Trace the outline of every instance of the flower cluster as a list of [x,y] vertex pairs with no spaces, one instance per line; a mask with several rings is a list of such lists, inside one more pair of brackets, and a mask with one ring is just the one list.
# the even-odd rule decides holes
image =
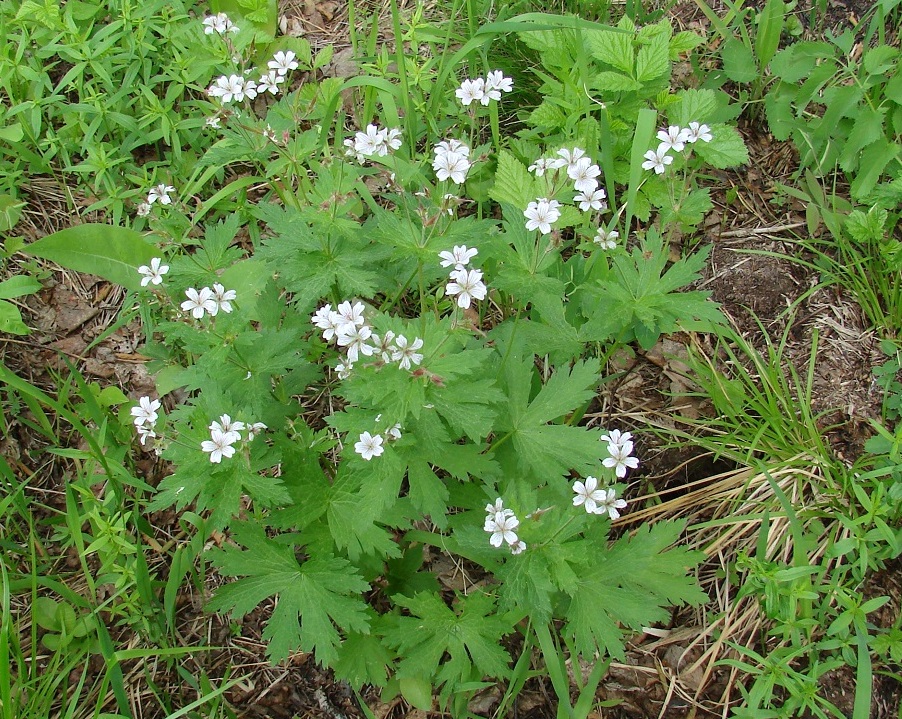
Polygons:
[[264,423],[259,422],[248,425],[238,420],[232,420],[228,414],[222,414],[218,421],[213,421],[208,428],[211,434],[211,439],[202,441],[201,446],[202,451],[209,453],[211,463],[220,463],[223,457],[230,458],[234,455],[236,450],[233,445],[242,440],[241,432],[248,430],[248,441],[267,428]]
[[204,33],[208,35],[216,33],[220,35],[224,35],[229,32],[234,33],[238,32],[239,28],[232,22],[226,13],[218,13],[218,14],[205,17],[203,21],[204,29]]
[[147,396],[139,398],[139,406],[131,408],[131,413],[139,437],[142,445],[146,443],[147,439],[155,438],[157,436],[154,430],[158,417],[158,412],[162,403],[158,400],[152,400]]
[[223,104],[242,101],[246,98],[253,99],[257,96],[258,92],[257,84],[254,80],[246,78],[242,75],[232,74],[228,76],[224,75],[219,77],[207,90],[207,94],[211,97],[219,98]]
[[502,92],[511,92],[513,88],[512,79],[504,76],[502,71],[495,70],[488,73],[487,78],[465,79],[455,93],[456,97],[460,100],[463,106],[467,107],[474,101],[486,106],[493,100],[500,101]]
[[236,292],[232,290],[226,290],[222,284],[214,283],[213,288],[205,287],[198,291],[194,288],[188,288],[185,292],[188,299],[181,303],[181,309],[192,314],[195,319],[201,319],[205,313],[215,317],[219,311],[230,314],[232,310],[231,301],[236,300]]
[[484,525],[484,530],[490,534],[490,544],[495,547],[500,547],[503,543],[507,543],[512,554],[517,555],[523,552],[527,547],[526,543],[521,540],[514,530],[519,526],[520,522],[513,511],[504,507],[502,498],[497,498],[495,503],[486,505],[485,510],[487,514]]
[[[556,172],[566,168],[566,175],[571,182],[576,193],[574,200],[583,212],[596,211],[601,212],[608,208],[605,189],[599,187],[600,167],[589,158],[581,148],[576,147],[571,149],[563,148],[557,151],[556,156],[548,158],[541,157],[527,168],[537,176],[544,176],[546,172]],[[530,202],[523,215],[527,218],[526,230],[539,230],[543,235],[551,232],[551,225],[559,219],[561,214],[560,209],[561,205],[557,200],[539,197],[536,201]]]
[[638,467],[639,463],[638,459],[631,456],[634,447],[631,432],[622,433],[618,430],[613,430],[602,436],[600,440],[608,442],[607,449],[609,456],[603,460],[603,466],[614,469],[617,477],[622,478],[626,476],[627,469],[634,469]]
[[377,156],[383,157],[400,148],[402,143],[401,139],[402,131],[397,128],[381,128],[370,123],[364,131],[358,131],[353,138],[346,138],[343,143],[346,149],[344,154],[348,157],[354,158],[362,165],[369,158]]
[[143,265],[138,268],[138,272],[143,276],[140,283],[143,288],[149,284],[160,285],[163,281],[163,275],[167,273],[170,269],[169,265],[162,264],[162,258],[152,258],[149,265]]
[[453,247],[452,251],[443,251],[439,253],[442,268],[454,265],[445,288],[446,295],[455,296],[458,307],[465,309],[469,308],[473,300],[481,300],[485,298],[487,293],[487,288],[483,281],[483,273],[477,269],[467,269],[470,260],[478,254],[478,250],[464,245]]
[[467,174],[472,164],[470,160],[470,148],[459,140],[452,139],[440,142],[434,147],[433,168],[439,181],[444,181],[449,179],[456,184],[463,184]]
[[240,102],[246,98],[253,99],[258,95],[268,92],[276,96],[281,90],[280,85],[286,82],[288,71],[299,68],[295,53],[291,51],[278,51],[267,64],[268,70],[262,72],[258,80],[254,80],[238,74],[224,75],[218,77],[206,92],[210,97],[219,98],[222,103]]
[[620,517],[619,510],[624,508],[628,505],[625,500],[616,498],[616,491],[612,488],[603,489],[598,487],[598,479],[592,476],[587,476],[585,482],[575,481],[573,487],[576,496],[573,499],[573,506],[584,506],[586,513],[600,515],[607,514],[612,521]]
[[175,187],[162,183],[152,187],[148,192],[147,199],[139,204],[136,211],[137,215],[143,217],[150,214],[152,205],[158,202],[162,205],[168,205],[172,204],[172,199],[169,194],[175,192]]
[[688,127],[684,128],[674,125],[658,132],[657,136],[660,141],[657,149],[646,152],[644,156],[647,160],[641,165],[644,170],[653,170],[657,174],[663,174],[667,166],[673,163],[674,157],[669,154],[670,150],[681,153],[688,144],[692,144],[698,141],[710,142],[713,138],[710,128],[706,125],[695,122],[690,122]]
[[380,357],[384,363],[397,362],[400,368],[408,370],[422,362],[423,354],[417,351],[423,347],[423,340],[417,336],[411,341],[404,335],[396,335],[391,331],[386,331],[381,337],[373,333],[371,327],[367,325],[363,315],[365,308],[363,303],[358,302],[352,305],[350,301],[344,301],[334,311],[330,303],[319,308],[311,318],[314,325],[323,331],[323,339],[327,341],[335,340],[338,346],[345,348],[347,362],[337,364],[336,370],[340,379],[346,379],[360,355],[370,357],[376,355]]

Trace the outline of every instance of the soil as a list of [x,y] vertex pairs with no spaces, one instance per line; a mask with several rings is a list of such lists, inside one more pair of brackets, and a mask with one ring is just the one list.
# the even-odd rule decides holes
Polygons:
[[[818,341],[813,383],[812,410],[822,414],[826,435],[840,460],[854,461],[871,432],[869,422],[880,417],[880,395],[871,380],[871,368],[881,360],[877,341],[854,302],[834,288],[818,288],[818,274],[781,256],[795,253],[793,231],[805,225],[804,208],[791,203],[777,204],[776,183],[789,183],[794,152],[751,123],[741,127],[753,157],[746,169],[717,176],[712,191],[717,205],[699,238],[684,238],[684,244],[712,244],[709,262],[698,288],[710,291],[738,332],[758,348],[785,338],[784,360],[804,373],[816,332]],[[203,612],[203,599],[185,589],[177,601],[177,633],[184,646],[215,646],[213,651],[194,653],[178,666],[125,664],[124,675],[136,678],[134,706],[154,706],[141,673],[150,673],[156,686],[170,693],[177,708],[198,698],[183,676],[241,677],[225,696],[237,716],[285,719],[296,717],[353,718],[366,716],[353,692],[303,653],[276,667],[265,662],[262,632],[270,607],[262,606],[239,622]],[[23,310],[33,334],[23,339],[5,339],[0,347],[3,364],[38,386],[51,390],[69,362],[100,385],[117,384],[131,399],[154,393],[154,384],[141,357],[142,328],[134,322],[112,329],[124,297],[114,286],[92,277],[56,269],[43,278],[43,291],[25,300]],[[665,637],[642,635],[630,641],[625,662],[614,664],[599,690],[598,698],[613,705],[589,716],[623,719],[723,716],[727,709],[717,703],[730,680],[726,670],[716,669],[708,676],[690,667],[700,654],[693,641],[701,625],[692,613],[676,613]],[[649,352],[613,358],[612,369],[623,371],[622,379],[598,399],[597,416],[623,418],[627,425],[651,416],[662,422],[705,414],[707,406],[674,399],[688,388],[680,359],[697,338],[677,333]],[[4,457],[31,479],[31,499],[49,510],[64,511],[65,462],[46,459],[46,441],[22,423],[12,422],[0,445]],[[347,74],[347,4],[325,0],[288,0],[282,3],[281,31],[309,38],[315,48],[335,42],[337,53],[331,72]],[[673,490],[731,471],[734,465],[686,450],[649,445],[642,446],[644,489]],[[71,223],[72,192],[46,178],[33,181],[21,230],[29,240],[44,236]],[[891,601],[870,619],[880,627],[897,623],[902,599],[902,560],[897,559],[869,578],[867,596],[889,595]],[[529,680],[507,716],[539,719],[555,715],[554,692],[540,676]],[[894,679],[880,674],[874,678],[875,719],[899,716],[902,689]],[[855,675],[845,670],[832,673],[821,682],[826,696],[851,717]],[[382,704],[376,691],[366,691],[362,698],[378,719],[424,719],[428,715],[397,699]],[[837,29],[862,16],[870,4],[830,1],[827,23]],[[184,536],[174,512],[147,518],[159,534],[147,542],[161,548],[170,538]],[[672,11],[676,24],[690,28],[707,22],[694,3],[682,1]],[[478,716],[491,716],[501,698],[496,689],[476,695],[470,709]],[[148,482],[155,485],[168,469],[148,454],[138,463]],[[114,643],[130,644],[129,628],[121,628],[113,634]],[[164,551],[153,569],[165,580]],[[66,565],[77,575],[77,556]],[[207,591],[219,580],[212,575]],[[92,671],[103,673],[100,661]]]

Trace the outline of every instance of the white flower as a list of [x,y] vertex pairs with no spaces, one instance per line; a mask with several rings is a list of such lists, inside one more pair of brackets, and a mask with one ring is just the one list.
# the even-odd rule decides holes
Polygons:
[[512,79],[504,76],[501,70],[490,71],[485,79],[484,88],[485,96],[481,99],[482,105],[487,105],[490,99],[498,101],[501,99],[501,92],[511,92],[513,88],[512,85]]
[[478,249],[474,248],[469,248],[465,245],[454,246],[452,251],[443,251],[439,253],[441,267],[448,267],[453,265],[457,269],[462,269],[469,264],[470,260],[478,254]]
[[152,427],[156,422],[158,418],[157,410],[162,406],[160,400],[151,400],[149,396],[139,398],[139,406],[131,408],[130,412],[133,417],[134,424],[138,427],[147,424]]
[[401,423],[396,423],[384,433],[388,441],[395,441],[399,440],[402,436],[401,427]]
[[359,326],[351,324],[344,324],[340,330],[337,337],[337,344],[346,348],[348,360],[353,363],[358,360],[361,353],[366,356],[371,356],[376,349],[365,343],[372,335],[370,328],[366,326]]
[[374,346],[375,354],[379,354],[384,362],[388,363],[392,361],[392,356],[396,349],[392,343],[395,337],[394,331],[388,330],[381,337],[375,333],[371,335],[370,340]]
[[136,425],[136,428],[140,442],[142,446],[146,444],[148,439],[152,439],[157,437],[156,433],[150,426]]
[[239,31],[239,27],[235,26],[225,13],[219,13],[215,15],[205,17],[203,21],[204,29],[204,33],[208,35],[215,33],[222,35],[228,32],[234,33]]
[[164,184],[160,184],[151,188],[148,194],[147,203],[151,205],[158,201],[164,205],[168,205],[172,203],[169,193],[175,192],[175,188],[172,186]]
[[255,422],[248,427],[249,437],[251,438],[255,437],[260,434],[265,430],[269,428],[263,422]]
[[285,76],[277,74],[276,70],[271,70],[265,74],[261,75],[257,85],[257,91],[260,95],[268,91],[274,95],[278,94],[280,91],[279,85],[285,82]]
[[237,420],[232,420],[228,414],[224,414],[220,416],[219,421],[213,421],[208,428],[212,431],[217,430],[225,434],[231,433],[237,436],[234,441],[240,441],[240,432],[246,429],[245,423]]
[[513,555],[518,555],[525,551],[527,547],[527,544],[518,538],[517,540],[509,545],[510,550]]
[[638,459],[630,456],[633,449],[633,444],[630,440],[620,444],[609,444],[607,449],[610,456],[604,459],[602,463],[605,467],[614,468],[617,477],[622,478],[626,476],[627,469],[634,469],[638,467],[639,463]]
[[[214,283],[212,290],[213,292],[213,299],[217,306],[217,311],[221,310],[225,313],[232,313],[231,301],[236,300],[236,290],[226,290],[222,284]],[[211,315],[215,315],[217,312],[211,312]]]
[[219,116],[210,116],[205,121],[205,125],[213,129],[219,129],[221,125],[221,120]]
[[510,546],[516,544],[519,540],[517,535],[513,530],[519,526],[519,521],[513,513],[499,512],[487,517],[483,530],[491,534],[490,540],[490,544],[495,547],[500,547],[503,542],[507,542]]
[[343,145],[345,148],[345,157],[356,159],[357,163],[363,164],[366,159],[365,155],[358,152],[356,148],[356,143],[354,139],[350,138],[343,139]]
[[440,141],[434,148],[434,155],[437,157],[449,153],[455,153],[463,156],[469,159],[470,149],[467,145],[460,141],[455,139],[450,139],[446,141]]
[[574,181],[574,186],[577,191],[584,193],[590,193],[594,191],[598,185],[598,181],[595,178],[599,176],[601,171],[597,165],[593,164],[588,157],[583,157],[578,159],[575,163],[568,165],[567,173],[569,178]]
[[398,128],[393,128],[389,129],[383,129],[383,144],[387,147],[387,151],[392,151],[400,149],[402,142],[402,131]]
[[485,508],[487,515],[486,521],[490,520],[495,515],[500,513],[506,516],[514,516],[514,512],[512,510],[504,508],[502,498],[498,497],[493,504],[487,504]]
[[439,181],[443,181],[448,179],[457,184],[461,184],[465,182],[466,176],[471,165],[468,159],[462,154],[454,152],[448,152],[436,156],[433,162],[433,168]]
[[662,142],[656,150],[650,150],[645,153],[646,162],[643,161],[642,168],[646,170],[653,170],[657,174],[663,174],[667,165],[670,165],[673,161],[673,157],[667,154],[666,147]]
[[561,214],[558,208],[561,205],[555,200],[550,200],[545,198],[541,198],[534,202],[530,202],[523,214],[527,218],[526,227],[527,230],[539,229],[542,234],[548,234],[551,230],[551,224],[559,219]]
[[459,308],[468,309],[473,299],[481,300],[485,298],[487,291],[486,285],[482,281],[482,271],[474,269],[469,270],[461,269],[450,272],[450,281],[446,286],[446,293],[451,296],[458,295],[457,302]]
[[607,208],[607,203],[604,201],[606,197],[605,189],[599,188],[591,192],[580,192],[575,196],[574,201],[578,202],[581,210],[586,211],[595,210],[600,211]]
[[688,128],[684,129],[686,135],[685,140],[689,143],[693,143],[699,140],[706,142],[710,142],[713,138],[710,128],[705,124],[700,124],[697,122],[690,122]]
[[556,169],[565,165],[567,166],[568,174],[572,167],[575,167],[576,163],[585,156],[585,151],[580,148],[576,147],[571,150],[566,148],[563,148],[557,151],[557,155],[562,159],[551,161]]
[[149,215],[151,211],[151,205],[146,202],[142,202],[137,205],[136,211],[136,215],[139,217],[144,217]]
[[384,139],[378,127],[372,124],[369,124],[364,132],[359,131],[355,134],[354,143],[355,152],[366,157],[377,154],[384,141]]
[[337,309],[337,313],[340,319],[340,325],[353,325],[362,326],[365,321],[363,315],[365,308],[364,303],[357,302],[352,306],[348,300],[338,305]]
[[272,60],[268,61],[268,66],[271,70],[276,72],[280,76],[284,76],[291,70],[298,69],[298,64],[295,53],[291,51],[277,51]]
[[607,513],[609,517],[612,521],[617,519],[621,516],[619,510],[625,508],[627,504],[626,500],[616,498],[616,491],[612,488],[608,488],[595,511],[595,514],[602,514]]
[[383,443],[383,439],[381,435],[372,435],[368,432],[363,432],[354,446],[355,452],[361,455],[364,460],[368,461],[383,454],[384,450]]
[[606,441],[609,445],[622,446],[631,441],[633,435],[629,432],[622,432],[618,429],[614,429],[600,437],[600,441]]
[[551,161],[545,158],[539,157],[533,164],[528,167],[528,171],[532,172],[539,177],[543,176],[547,170],[554,169],[550,163]]
[[602,249],[611,250],[617,248],[617,240],[619,237],[619,232],[615,230],[606,231],[604,227],[599,227],[593,242],[599,245]]
[[667,130],[662,130],[657,133],[658,138],[661,142],[661,147],[666,147],[666,151],[672,150],[679,152],[683,150],[688,139],[688,129],[681,129],[679,126],[674,125],[667,127]]
[[342,317],[336,312],[332,311],[331,304],[327,304],[318,309],[311,318],[314,325],[318,328],[323,330],[323,338],[328,341],[335,337],[341,326],[345,323]]
[[335,368],[336,374],[340,380],[344,380],[348,378],[353,368],[353,362],[346,362],[344,363],[338,363]]
[[240,102],[246,97],[252,99],[256,97],[257,93],[256,83],[252,80],[247,80],[242,76],[234,74],[227,76],[220,76],[208,90],[208,95],[220,98],[221,102],[225,104],[230,103],[234,100]]
[[398,335],[396,342],[397,349],[392,353],[392,359],[399,362],[400,369],[410,369],[411,365],[420,365],[424,355],[415,351],[423,347],[423,340],[417,336],[409,345],[407,338],[403,335]]
[[573,505],[578,506],[583,505],[585,509],[588,513],[597,513],[596,511],[599,503],[603,502],[605,497],[605,491],[598,488],[598,479],[592,476],[585,477],[585,482],[576,481],[573,485],[573,490],[576,495],[573,499]]
[[138,268],[138,272],[143,275],[141,282],[142,287],[152,284],[157,285],[161,284],[163,280],[163,275],[169,271],[169,266],[161,264],[163,259],[157,257],[151,259],[149,266],[143,265]]
[[189,299],[181,303],[181,309],[186,312],[191,312],[195,319],[199,319],[203,317],[205,312],[212,316],[217,313],[219,307],[214,298],[212,290],[208,287],[204,287],[199,291],[193,288],[189,288],[184,292]]
[[210,453],[210,459],[211,463],[220,463],[223,457],[230,458],[235,454],[235,448],[231,445],[239,439],[237,433],[231,432],[224,432],[214,428],[211,432],[211,440],[206,440],[202,441],[202,451]]
[[465,79],[460,86],[455,92],[456,96],[465,107],[470,105],[474,101],[482,101],[485,93],[485,82],[481,77],[474,80]]

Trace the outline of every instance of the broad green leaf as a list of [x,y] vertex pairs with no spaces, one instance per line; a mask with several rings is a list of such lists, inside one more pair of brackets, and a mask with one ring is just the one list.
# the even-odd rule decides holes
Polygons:
[[13,143],[21,141],[24,135],[24,131],[20,122],[16,122],[1,128],[0,129],[0,140],[4,140]]
[[707,143],[701,141],[694,144],[693,147],[699,155],[712,166],[721,169],[742,165],[748,163],[748,151],[741,136],[736,128],[723,125],[715,125],[711,127],[712,140]]
[[386,685],[388,666],[393,660],[392,653],[386,649],[377,637],[359,632],[350,632],[345,640],[338,646],[338,658],[332,667],[337,677],[349,683],[355,690],[360,691],[365,683],[381,687]]
[[893,68],[899,55],[899,49],[886,45],[881,45],[867,50],[863,55],[862,62],[865,72],[871,75],[887,75]]
[[56,232],[23,247],[22,252],[54,262],[66,268],[98,276],[136,291],[140,289],[141,276],[136,269],[140,266],[148,264],[151,259],[160,253],[139,232],[127,228],[92,223],[79,225]]
[[712,90],[685,89],[677,93],[679,100],[669,112],[671,123],[685,127],[691,122],[706,123],[717,108],[716,96]]
[[495,176],[495,183],[488,195],[498,202],[510,204],[521,211],[525,210],[529,203],[536,200],[538,192],[535,179],[521,163],[509,152],[503,150],[499,152],[498,165]]
[[592,83],[592,87],[602,92],[628,92],[640,90],[643,86],[639,81],[623,73],[612,71],[601,71],[594,76]]
[[670,39],[669,48],[670,59],[674,61],[678,60],[681,55],[689,52],[699,45],[704,42],[704,38],[690,31],[682,31],[677,33]]
[[634,61],[633,38],[630,34],[602,30],[584,32],[583,37],[585,38],[588,49],[595,58],[632,76],[634,69]]
[[636,76],[638,81],[647,83],[670,73],[670,66],[668,45],[669,37],[664,34],[657,34],[649,42],[641,46],[638,53],[636,63]]
[[864,244],[870,242],[884,240],[885,230],[888,213],[884,208],[872,207],[866,213],[857,209],[851,212],[845,222],[845,230],[857,241]]
[[731,38],[725,42],[721,52],[724,73],[735,82],[751,82],[758,77],[758,71],[752,50],[741,41],[735,38]]
[[366,606],[359,595],[370,588],[347,560],[332,556],[312,556],[302,563],[297,560],[295,546],[277,542],[266,536],[262,528],[254,524],[240,523],[233,526],[234,539],[243,549],[231,546],[210,551],[210,559],[222,575],[239,579],[218,589],[208,605],[215,611],[229,611],[238,616],[246,615],[268,598],[275,597],[278,601],[262,637],[268,641],[267,654],[272,661],[282,661],[294,650],[313,651],[318,662],[329,665],[338,658],[337,648],[341,640],[338,629],[367,633],[369,624]]
[[22,211],[25,206],[24,202],[17,200],[11,196],[7,195],[0,195],[0,232],[6,232],[12,229],[18,222]]
[[6,280],[0,283],[0,299],[11,299],[25,295],[32,294],[40,290],[42,286],[37,280],[27,275],[17,275]]
[[862,150],[866,147],[884,136],[885,108],[876,109],[866,106],[858,108],[853,127],[846,139],[840,157],[840,165],[845,172],[852,172],[857,169]]

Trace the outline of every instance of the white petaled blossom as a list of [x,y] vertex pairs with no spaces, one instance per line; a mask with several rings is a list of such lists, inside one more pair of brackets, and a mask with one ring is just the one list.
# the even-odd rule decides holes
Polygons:
[[605,189],[599,188],[591,192],[580,192],[575,196],[574,201],[578,202],[580,210],[588,212],[592,210],[601,211],[608,208],[605,201],[606,195]]
[[434,148],[433,152],[436,157],[444,154],[451,153],[462,155],[469,159],[470,149],[464,142],[454,139],[450,139],[446,141],[440,141]]
[[607,230],[603,227],[599,227],[596,235],[592,241],[599,246],[603,249],[610,250],[617,248],[617,240],[619,237],[619,233],[615,230]]
[[175,188],[172,186],[164,184],[158,184],[150,189],[148,195],[147,202],[150,206],[157,202],[163,205],[168,205],[172,203],[172,200],[169,193],[175,193]]
[[208,428],[212,431],[217,430],[223,433],[233,433],[237,435],[236,441],[240,440],[240,432],[246,429],[245,423],[240,421],[234,420],[227,414],[222,414],[218,421],[213,421]]
[[348,378],[350,374],[353,369],[353,362],[346,362],[344,363],[338,363],[335,368],[336,374],[340,380],[344,380]]
[[152,439],[157,437],[156,433],[150,426],[136,425],[136,429],[141,445],[146,445],[148,439]]
[[237,432],[224,432],[218,429],[211,429],[211,439],[202,441],[201,447],[202,451],[210,453],[210,459],[211,463],[220,463],[223,457],[230,458],[234,455],[236,450],[232,445],[241,439]]
[[146,202],[142,202],[137,205],[136,211],[136,215],[139,217],[145,217],[149,215],[151,211],[151,205]]
[[474,269],[461,269],[450,272],[450,281],[446,286],[446,293],[451,296],[457,295],[457,305],[463,309],[469,308],[473,299],[480,300],[484,299],[487,293],[487,287],[482,281],[482,271]]
[[314,325],[318,328],[323,330],[323,338],[327,341],[333,340],[341,326],[345,323],[342,317],[336,312],[332,311],[331,304],[327,304],[318,309],[311,318]]
[[383,129],[384,137],[383,141],[389,151],[394,151],[400,149],[402,142],[402,131],[398,128]]
[[393,361],[393,355],[396,349],[393,343],[395,336],[394,331],[388,330],[381,336],[374,333],[371,335],[370,340],[375,350],[374,354],[378,354],[386,364]]
[[489,515],[486,519],[484,525],[484,531],[490,533],[490,544],[495,547],[499,547],[505,542],[509,545],[514,545],[520,540],[514,530],[519,526],[520,522],[511,510],[504,510]]
[[483,105],[488,105],[490,100],[500,101],[502,92],[511,92],[513,88],[513,82],[511,78],[505,76],[501,70],[495,70],[488,73],[484,85],[484,96],[481,100]]
[[585,482],[577,481],[573,483],[573,490],[576,496],[573,499],[573,505],[578,506],[582,505],[588,514],[598,513],[598,508],[605,498],[605,490],[598,487],[598,479],[592,476],[585,477]]
[[543,176],[547,170],[554,169],[550,164],[550,160],[546,158],[540,157],[533,164],[528,167],[528,171],[533,173],[539,177]]
[[530,202],[523,214],[527,218],[526,229],[531,230],[537,229],[543,234],[548,234],[551,230],[551,225],[559,219],[561,214],[559,210],[560,203],[552,199],[540,198],[536,201]]
[[614,469],[617,477],[620,478],[626,477],[627,469],[634,469],[638,467],[639,463],[637,458],[630,456],[633,449],[633,443],[630,441],[626,441],[620,444],[609,443],[607,449],[609,456],[603,460],[602,464],[606,467]]
[[658,131],[657,137],[661,142],[661,147],[666,147],[668,152],[671,148],[678,153],[683,150],[688,139],[688,130],[679,128],[681,127],[672,124],[665,130]]
[[169,266],[162,264],[162,258],[151,258],[150,265],[143,265],[138,268],[138,272],[143,276],[141,280],[141,286],[144,287],[149,284],[160,285],[163,281],[163,275],[169,271]]
[[193,288],[188,288],[185,292],[188,299],[181,303],[181,309],[186,312],[191,312],[194,318],[199,319],[203,317],[205,312],[213,316],[218,312],[219,306],[214,298],[212,290],[208,287],[204,287],[199,291]]
[[274,71],[280,76],[285,76],[290,70],[298,69],[298,64],[295,53],[291,51],[277,51],[274,56],[267,64],[270,70]]
[[336,308],[339,319],[339,325],[351,325],[362,326],[365,322],[363,315],[365,307],[360,301],[352,305],[350,301],[345,301]]
[[396,423],[385,432],[385,436],[388,441],[396,441],[402,438],[401,426],[400,423]]
[[422,348],[424,343],[422,339],[417,337],[410,343],[404,335],[398,335],[395,341],[397,349],[392,353],[392,359],[399,362],[400,369],[410,369],[412,365],[420,365],[424,355],[415,351]]
[[227,104],[234,101],[239,102],[246,98],[253,99],[257,96],[257,84],[252,80],[246,79],[242,76],[235,74],[227,76],[220,76],[207,91],[208,95],[219,98],[223,104]]
[[485,94],[485,81],[481,77],[474,80],[467,79],[463,80],[460,86],[455,92],[456,97],[460,100],[463,106],[468,106],[475,101],[481,102]]
[[470,260],[478,254],[478,249],[474,248],[469,248],[465,245],[453,247],[452,251],[443,251],[438,254],[441,259],[440,263],[442,267],[449,267],[453,265],[456,269],[462,269],[469,264]]
[[579,192],[586,193],[590,193],[594,191],[598,185],[598,181],[595,178],[599,176],[601,172],[599,167],[591,162],[590,158],[586,157],[581,157],[576,162],[569,165],[567,171],[569,178],[574,181],[574,187]]
[[375,457],[381,456],[384,452],[383,441],[383,437],[378,434],[374,436],[367,432],[362,432],[359,437],[359,441],[354,444],[355,452],[359,454],[364,460],[368,461]]
[[673,157],[667,153],[666,147],[662,142],[656,150],[649,150],[644,155],[646,161],[642,163],[642,168],[646,170],[653,170],[657,174],[664,174],[667,165],[673,163]]
[[158,418],[157,410],[162,406],[160,400],[152,400],[147,396],[139,398],[137,407],[131,408],[130,412],[133,417],[134,424],[138,427],[148,424],[151,428],[156,422]]
[[471,164],[465,155],[454,152],[447,152],[436,156],[433,162],[433,168],[439,181],[450,180],[457,184],[462,184],[466,181],[466,176],[471,166]]
[[221,125],[221,118],[218,116],[210,116],[205,121],[205,126],[214,129],[219,129]]
[[251,438],[255,437],[260,434],[268,428],[264,423],[260,422],[255,422],[248,427],[249,437]]
[[697,122],[690,122],[688,127],[684,131],[686,134],[686,142],[691,143],[701,140],[707,143],[713,139],[710,128],[705,124],[701,124]]
[[282,89],[278,86],[285,82],[285,75],[279,75],[275,70],[270,70],[259,78],[257,85],[257,91],[260,95],[268,91],[274,95],[278,94]]
[[503,499],[499,497],[493,504],[487,504],[485,508],[487,515],[487,519],[498,513],[504,513],[510,516],[514,515],[513,511],[509,509],[505,509],[503,505]]
[[204,33],[208,35],[216,33],[223,35],[228,32],[236,33],[240,29],[231,21],[226,13],[219,13],[215,15],[205,17],[203,21],[204,29]]
[[574,167],[575,167],[577,162],[585,156],[585,151],[575,146],[573,149],[562,148],[556,152],[560,159],[551,161],[555,168],[559,168],[566,165],[568,172]]
[[626,500],[616,498],[616,491],[612,488],[608,488],[603,499],[599,502],[595,514],[602,514],[607,513],[609,517],[612,521],[617,519],[621,516],[619,510],[624,509],[627,505]]
[[339,330],[337,341],[338,345],[346,348],[347,356],[348,360],[353,363],[358,361],[360,354],[367,356],[372,356],[375,350],[372,346],[366,343],[370,338],[372,333],[369,327],[350,324],[346,324]]
[[518,538],[515,542],[509,545],[512,555],[519,555],[527,549],[527,544]]
[[370,123],[364,131],[358,131],[352,143],[347,141],[343,142],[348,149],[345,154],[356,156],[359,162],[364,161],[360,159],[375,156],[384,157],[392,151],[401,148],[401,130],[396,128],[380,128]]
[[[213,299],[217,306],[217,311],[220,310],[225,313],[232,313],[232,308],[231,301],[236,299],[236,290],[226,290],[222,284],[214,283],[212,290],[213,294]],[[210,314],[215,315],[216,311]]]
[[632,440],[632,434],[629,432],[622,432],[618,429],[615,429],[605,434],[601,435],[600,440],[606,442],[611,445],[621,446]]

